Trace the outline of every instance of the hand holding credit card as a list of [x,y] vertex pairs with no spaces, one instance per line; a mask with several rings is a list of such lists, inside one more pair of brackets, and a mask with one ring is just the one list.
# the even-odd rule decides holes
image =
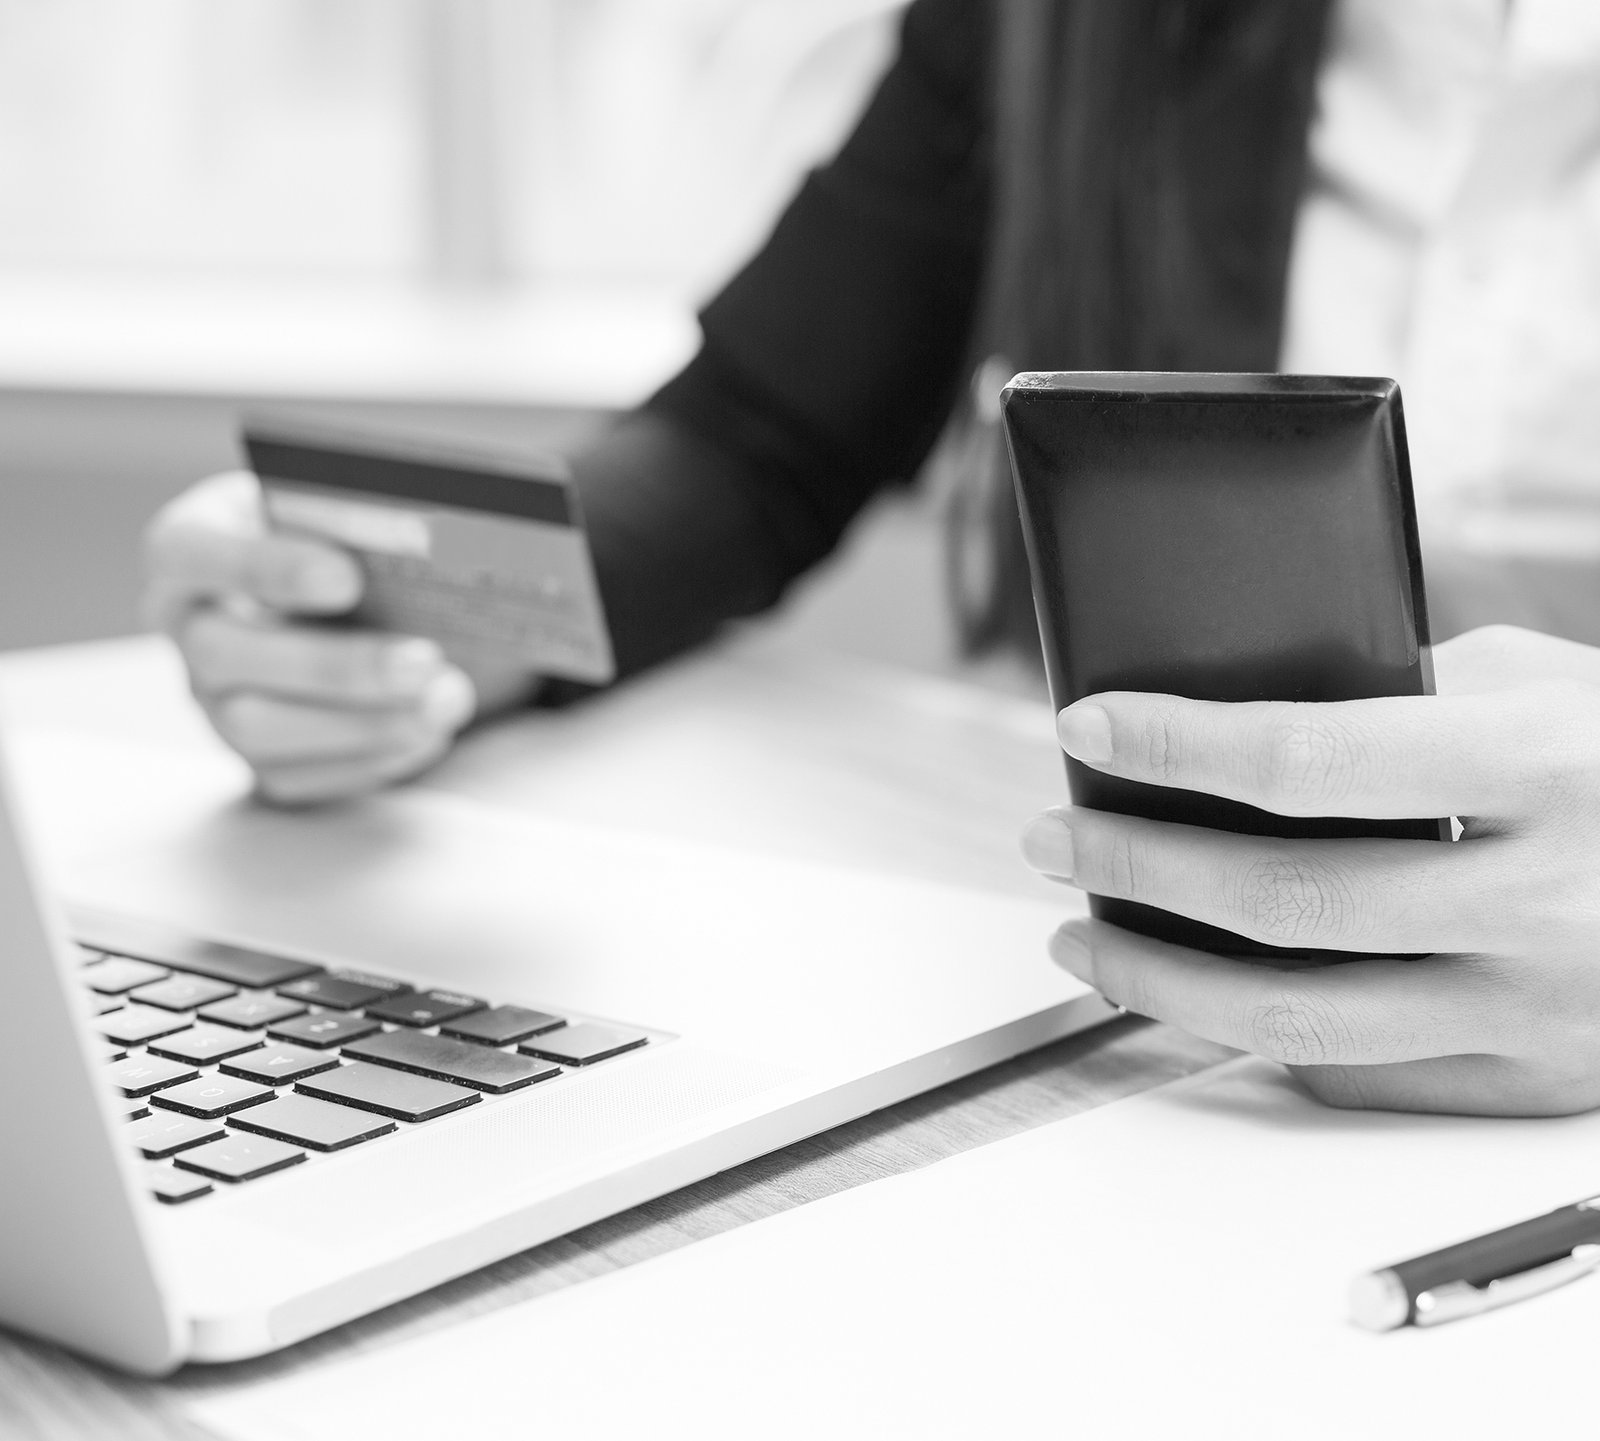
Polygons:
[[265,512],[274,530],[335,542],[353,553],[365,574],[362,599],[349,619],[370,628],[428,637],[470,675],[511,670],[600,684],[613,678],[615,664],[572,480],[558,460],[336,431],[272,419],[255,419],[246,424],[243,442],[262,489]]

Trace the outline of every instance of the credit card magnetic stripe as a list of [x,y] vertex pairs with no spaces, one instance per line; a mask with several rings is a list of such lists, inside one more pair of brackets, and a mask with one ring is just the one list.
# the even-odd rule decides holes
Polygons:
[[253,470],[263,479],[363,492],[388,499],[410,500],[425,505],[444,505],[572,527],[578,524],[570,483],[555,460],[508,463],[505,470],[491,469],[483,459],[461,462],[416,454],[384,454],[342,448],[335,442],[306,444],[247,429],[244,440]]

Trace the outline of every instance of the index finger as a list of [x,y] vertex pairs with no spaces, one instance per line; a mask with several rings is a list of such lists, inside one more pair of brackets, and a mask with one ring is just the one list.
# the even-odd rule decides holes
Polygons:
[[153,605],[162,620],[196,602],[232,595],[243,595],[276,609],[307,613],[337,613],[351,608],[361,596],[361,574],[353,558],[336,546],[305,537],[279,534],[266,528],[254,477],[241,471],[209,478],[159,511],[146,534],[145,553]]
[[1206,792],[1283,815],[1390,819],[1520,812],[1545,780],[1589,774],[1600,760],[1600,690],[1565,682],[1550,682],[1508,691],[1457,696],[1382,697],[1338,702],[1214,702],[1138,692],[1107,692],[1077,701],[1058,715],[1058,738],[1069,755],[1095,769],[1134,781]]

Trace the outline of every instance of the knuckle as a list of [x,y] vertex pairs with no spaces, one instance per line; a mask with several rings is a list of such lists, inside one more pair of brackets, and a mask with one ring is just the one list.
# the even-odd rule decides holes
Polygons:
[[1549,1061],[1559,1056],[1600,1054],[1600,979],[1588,957],[1589,947],[1576,935],[1571,945],[1561,947],[1570,956],[1583,958],[1575,963],[1546,960],[1534,965],[1484,961],[1485,982],[1482,986],[1486,1007],[1491,1004],[1498,1023],[1494,1037],[1498,1048],[1540,1056]]
[[1506,623],[1491,623],[1459,634],[1447,643],[1455,651],[1476,659],[1501,660],[1518,649],[1529,633],[1525,629]]
[[174,548],[181,548],[197,529],[207,529],[206,482],[201,482],[170,499],[156,510],[145,526],[143,538],[146,559],[153,565],[166,565],[176,558],[173,554]]
[[1526,710],[1522,723],[1528,741],[1521,749],[1514,785],[1524,808],[1548,819],[1571,819],[1589,814],[1600,789],[1600,689],[1580,680],[1561,678],[1540,681],[1527,687],[1522,696]]
[[1314,945],[1321,941],[1348,938],[1356,931],[1356,903],[1348,885],[1332,872],[1310,866],[1290,856],[1261,857],[1245,865],[1239,874],[1235,906],[1246,933],[1263,942],[1291,945]]
[[258,521],[260,493],[258,480],[252,472],[236,468],[210,474],[192,483],[166,503],[164,510],[178,517],[195,520],[214,527],[237,526]]
[[1254,1006],[1246,1016],[1245,1033],[1252,1051],[1283,1064],[1297,1066],[1320,1066],[1360,1060],[1349,1024],[1336,1008],[1314,993],[1290,988]]
[[1147,712],[1137,730],[1138,756],[1145,774],[1157,781],[1171,781],[1176,779],[1181,769],[1183,752],[1176,718],[1170,710],[1164,707],[1153,707]]
[[1114,822],[1082,825],[1075,829],[1074,840],[1076,882],[1090,893],[1137,900],[1148,894],[1150,869],[1147,856],[1127,827]]
[[1115,895],[1136,898],[1142,893],[1142,865],[1132,838],[1126,831],[1119,830],[1113,834],[1108,850],[1107,867],[1112,890]]
[[[1491,951],[1524,952],[1531,937],[1547,942],[1560,937],[1558,954],[1581,955],[1590,949],[1600,915],[1600,882],[1594,874],[1588,846],[1574,846],[1564,853],[1514,845],[1504,874],[1496,875],[1457,904],[1469,935]],[[1524,985],[1535,985],[1548,968],[1543,963],[1536,971],[1523,973],[1516,979]],[[1559,998],[1540,994],[1539,1000],[1548,1006]],[[1561,812],[1551,808],[1550,818],[1560,821]],[[1549,951],[1540,959],[1547,964]]]
[[1301,707],[1272,717],[1256,753],[1258,788],[1270,809],[1286,815],[1312,816],[1328,814],[1347,796],[1362,759],[1359,747],[1346,727],[1331,723]]
[[258,528],[255,479],[250,474],[236,471],[213,475],[195,484],[162,505],[147,523],[141,540],[146,573],[153,578],[188,582],[196,571],[206,572],[204,561],[225,550],[237,538]]

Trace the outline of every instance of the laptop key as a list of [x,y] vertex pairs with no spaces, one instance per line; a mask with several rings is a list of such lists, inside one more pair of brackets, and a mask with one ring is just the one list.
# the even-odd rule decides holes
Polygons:
[[304,1003],[286,999],[270,993],[240,993],[228,999],[204,1006],[198,1013],[200,1019],[246,1030],[262,1028],[304,1013],[309,1009]]
[[123,1008],[126,1002],[122,996],[107,996],[94,993],[90,993],[89,998],[92,1013],[96,1015],[103,1015]]
[[326,1049],[339,1046],[349,1041],[374,1033],[380,1029],[379,1023],[361,1016],[329,1013],[307,1014],[267,1027],[268,1036],[312,1047]]
[[150,1098],[154,1106],[205,1119],[213,1119],[271,1099],[277,1094],[271,1089],[239,1078],[218,1075],[196,1079],[155,1094]]
[[301,1093],[412,1122],[427,1120],[482,1101],[479,1092],[446,1082],[360,1061],[298,1082],[295,1089]]
[[184,1149],[223,1137],[227,1133],[221,1122],[197,1119],[168,1112],[156,1112],[130,1124],[129,1135],[133,1143],[147,1159],[165,1159]]
[[113,957],[99,963],[84,967],[81,973],[84,982],[92,990],[105,995],[116,995],[130,991],[137,987],[162,980],[171,974],[167,968],[140,960]]
[[233,1182],[251,1180],[304,1161],[305,1152],[272,1138],[230,1133],[225,1138],[179,1153],[174,1159],[173,1165],[217,1179]]
[[475,1012],[440,1025],[441,1034],[486,1046],[499,1046],[511,1044],[566,1025],[564,1018],[540,1011],[513,1005],[502,1005]]
[[482,1009],[487,1005],[483,1000],[445,991],[430,991],[389,998],[367,1007],[366,1012],[369,1018],[411,1027],[432,1027]]
[[152,1114],[149,1103],[144,1099],[119,1098],[115,1103],[114,1110],[119,1119],[130,1122],[146,1118]]
[[117,1063],[110,1068],[112,1081],[125,1097],[144,1097],[161,1088],[197,1078],[198,1072],[193,1066],[157,1057],[136,1056]]
[[107,1047],[102,1059],[113,1063],[125,1059],[129,1053],[128,1048],[109,1042],[105,1043]]
[[159,1200],[168,1204],[178,1204],[210,1194],[214,1188],[210,1182],[196,1175],[184,1173],[169,1165],[150,1165],[146,1172],[146,1184],[151,1193]]
[[155,1038],[176,1033],[189,1027],[192,1022],[185,1016],[148,1007],[129,1006],[97,1019],[95,1025],[100,1034],[110,1041],[128,1046],[142,1044]]
[[294,978],[314,973],[321,968],[311,963],[216,942],[191,941],[180,953],[160,957],[174,968],[241,987],[268,988]]
[[243,987],[267,989],[323,969],[317,965],[244,947],[201,939],[187,933],[156,923],[69,905],[69,921],[78,943],[119,956],[138,958]]
[[151,1054],[199,1065],[206,1065],[256,1049],[264,1043],[259,1035],[200,1023],[174,1036],[152,1041],[147,1048]]
[[173,1011],[189,1011],[234,995],[238,988],[226,983],[199,976],[171,975],[167,979],[140,987],[131,993],[131,1000]]
[[283,996],[336,1010],[349,1011],[359,1010],[385,999],[408,994],[412,988],[406,983],[364,972],[344,970],[315,975],[277,987],[278,993]]
[[568,1065],[583,1065],[601,1061],[645,1045],[649,1038],[642,1034],[595,1023],[578,1023],[563,1028],[556,1032],[522,1043],[518,1048],[521,1053]]
[[363,1111],[300,1095],[283,1095],[272,1102],[232,1118],[230,1124],[235,1128],[325,1152],[344,1149],[364,1141],[396,1131],[398,1127],[395,1121]]
[[222,1073],[273,1086],[280,1086],[334,1067],[338,1064],[337,1056],[330,1051],[313,1051],[290,1045],[270,1044],[222,1063],[219,1069]]
[[562,1074],[558,1066],[447,1037],[402,1030],[369,1037],[344,1046],[343,1055],[453,1082],[499,1095]]

